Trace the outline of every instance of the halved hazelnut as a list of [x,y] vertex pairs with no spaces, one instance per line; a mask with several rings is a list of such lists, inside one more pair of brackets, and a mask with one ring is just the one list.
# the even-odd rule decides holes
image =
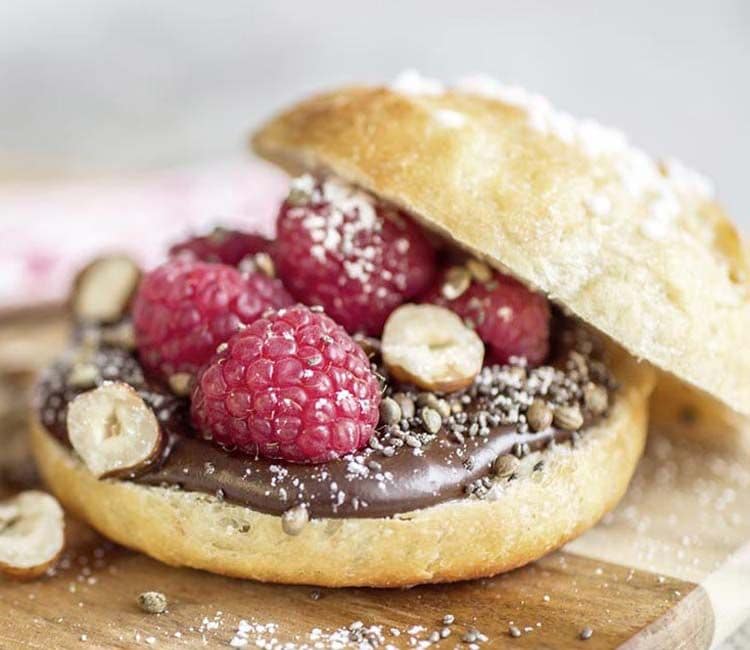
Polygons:
[[443,307],[425,304],[421,305],[407,304],[396,309],[390,316],[385,325],[382,338],[382,354],[383,360],[390,373],[398,380],[413,383],[424,389],[440,392],[451,392],[467,387],[481,370],[484,356],[484,345],[475,332],[467,327],[455,313]]
[[19,579],[31,579],[41,575],[54,564],[63,549],[64,543],[64,518],[62,509],[56,499],[45,493],[31,490],[0,502],[0,573]]
[[75,317],[82,321],[106,323],[116,322],[124,315],[140,279],[140,269],[132,259],[123,255],[114,255],[94,260],[80,272],[75,280],[72,299],[72,307]]
[[144,466],[156,457],[161,447],[162,433],[154,412],[130,385],[120,382],[108,382],[93,390],[80,394],[68,405],[67,426],[71,444],[92,473],[100,478],[125,474]]

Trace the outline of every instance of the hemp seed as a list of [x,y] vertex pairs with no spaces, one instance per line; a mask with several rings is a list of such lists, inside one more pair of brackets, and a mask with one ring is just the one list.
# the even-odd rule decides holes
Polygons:
[[179,372],[169,376],[169,385],[173,393],[179,396],[186,396],[190,394],[190,392],[192,381],[192,375],[184,372]]
[[417,395],[416,400],[417,406],[421,407],[428,406],[435,409],[438,399],[434,392],[422,392]]
[[101,342],[111,346],[131,350],[135,349],[136,345],[134,328],[131,322],[126,321],[114,325],[102,327],[100,334],[101,338]]
[[404,393],[395,393],[393,398],[401,409],[402,417],[408,420],[415,416],[415,405],[413,399]]
[[494,475],[500,478],[507,478],[514,474],[517,470],[520,463],[516,456],[509,454],[503,454],[505,455],[498,456],[493,463],[492,467]]
[[561,406],[554,409],[554,424],[561,429],[568,431],[575,431],[581,428],[583,424],[583,417],[579,405],[574,405],[572,406]]
[[533,400],[532,404],[528,408],[526,416],[529,426],[533,431],[537,432],[546,430],[552,424],[553,418],[553,413],[551,408],[542,400],[537,398]]
[[448,418],[451,414],[451,407],[449,403],[444,399],[438,399],[434,407],[433,408],[439,413],[442,418]]
[[585,406],[595,415],[600,415],[606,411],[608,407],[608,395],[606,389],[602,386],[589,382],[584,387],[583,392]]
[[68,382],[72,387],[79,388],[83,388],[94,387],[100,378],[99,371],[95,365],[88,363],[76,363],[71,369],[68,378]]
[[166,597],[163,593],[154,591],[148,591],[140,594],[137,598],[137,602],[141,610],[150,614],[160,614],[166,612],[168,605],[168,601]]
[[465,267],[455,266],[448,269],[445,275],[445,280],[441,288],[441,293],[444,298],[448,300],[454,300],[461,296],[471,285],[472,277],[469,271]]
[[469,258],[466,263],[466,268],[475,280],[481,283],[489,282],[492,278],[493,274],[492,270],[486,263],[474,258]]
[[442,426],[442,418],[438,411],[429,407],[425,407],[419,412],[427,432],[433,434],[437,434],[440,430]]
[[420,448],[422,445],[421,441],[417,437],[412,434],[408,434],[405,439],[407,446],[414,448]]
[[390,425],[398,423],[402,417],[402,412],[401,408],[394,398],[387,397],[381,401],[380,408],[380,420],[382,424]]
[[311,199],[311,194],[302,187],[296,187],[292,186],[286,200],[288,204],[297,207],[307,205]]
[[301,533],[309,521],[309,514],[306,506],[302,504],[290,509],[283,513],[281,518],[282,528],[285,533],[291,536],[295,536]]
[[265,252],[258,252],[253,257],[253,262],[258,271],[270,278],[276,278],[276,272],[275,265],[270,255]]

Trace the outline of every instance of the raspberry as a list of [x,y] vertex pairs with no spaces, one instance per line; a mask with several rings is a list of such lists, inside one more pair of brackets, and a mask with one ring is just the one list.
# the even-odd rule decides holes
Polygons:
[[267,309],[287,306],[293,302],[279,281],[258,273],[244,274],[229,266],[175,258],[144,276],[134,300],[133,317],[137,346],[142,364],[149,370],[166,378],[177,372],[193,373],[212,356],[217,346],[228,339],[241,325],[253,322]]
[[216,228],[210,234],[202,236],[196,236],[172,246],[169,252],[170,256],[189,255],[194,259],[199,261],[228,264],[226,265],[236,266],[246,257],[262,252],[269,253],[272,246],[271,241],[259,235],[221,228]]
[[282,206],[278,217],[275,261],[280,276],[292,295],[303,303],[322,305],[330,316],[350,332],[362,332],[378,337],[388,316],[400,304],[422,292],[429,286],[434,274],[434,251],[419,227],[399,211],[376,204],[369,195],[334,180],[317,183],[308,175],[293,182],[289,199]]
[[446,280],[443,274],[424,300],[450,308],[465,320],[474,324],[477,333],[487,346],[491,363],[507,363],[511,357],[524,357],[531,366],[541,364],[549,352],[550,309],[545,297],[530,290],[513,278],[498,272],[493,272],[492,278],[487,282],[481,283],[475,280],[470,285],[459,297],[449,300],[441,293]]
[[192,389],[192,420],[198,430],[221,445],[248,453],[297,462],[321,462],[334,459],[363,447],[372,436],[379,414],[380,388],[364,352],[341,327],[325,315],[298,305],[266,315],[231,337],[228,342],[199,373]]

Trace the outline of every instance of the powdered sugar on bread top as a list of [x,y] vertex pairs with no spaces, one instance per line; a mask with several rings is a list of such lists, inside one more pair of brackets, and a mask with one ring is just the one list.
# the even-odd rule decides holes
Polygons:
[[441,81],[423,76],[417,71],[413,69],[407,69],[400,73],[390,85],[391,89],[397,92],[410,95],[428,95],[435,96],[440,95],[445,91],[445,87]]
[[448,128],[460,128],[466,123],[466,117],[460,112],[448,109],[440,109],[435,112],[435,117],[440,124]]
[[682,193],[689,194],[694,194],[699,197],[709,199],[715,197],[715,187],[712,180],[696,171],[686,166],[680,161],[671,157],[667,157],[662,164],[662,171]]
[[[643,151],[631,145],[623,131],[604,126],[591,119],[580,120],[568,113],[555,108],[545,96],[530,92],[518,85],[506,85],[486,75],[473,75],[459,79],[455,85],[448,87],[438,81],[420,76],[417,72],[410,70],[401,74],[390,87],[397,92],[414,96],[436,96],[449,91],[477,95],[497,100],[526,112],[528,125],[540,133],[553,136],[566,143],[577,147],[592,159],[609,158],[614,165],[622,188],[635,199],[648,201],[649,218],[641,224],[641,234],[650,239],[659,240],[666,238],[679,215],[683,200],[700,202],[712,199],[714,195],[713,184],[707,178],[671,157],[662,166]],[[606,206],[607,197],[602,195],[592,198],[592,204],[587,206],[595,216],[606,216],[609,212]]]

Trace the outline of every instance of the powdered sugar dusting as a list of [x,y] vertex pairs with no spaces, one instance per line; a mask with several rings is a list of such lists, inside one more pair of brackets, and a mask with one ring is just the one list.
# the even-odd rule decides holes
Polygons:
[[313,176],[309,174],[304,174],[294,178],[290,182],[290,192],[300,192],[307,196],[312,195],[316,186],[316,182]]
[[465,116],[461,113],[450,109],[438,109],[434,114],[435,117],[440,124],[448,128],[460,128],[465,124],[466,120]]
[[272,622],[264,623],[249,622],[244,619],[239,621],[235,635],[229,642],[229,646],[233,648],[245,648],[252,639],[254,647],[276,647],[278,642],[274,635],[278,632],[278,625]]
[[459,636],[458,631],[453,626],[455,617],[449,614],[443,617],[443,624],[433,629],[422,625],[412,624],[405,628],[389,627],[382,624],[368,624],[359,619],[348,625],[334,629],[321,627],[314,627],[308,631],[293,635],[294,640],[287,640],[291,634],[282,630],[280,625],[272,622],[260,623],[243,619],[239,621],[235,635],[229,643],[230,647],[237,648],[254,647],[269,650],[342,650],[346,649],[369,650],[396,650],[406,648],[426,649],[432,647],[444,647],[441,643],[449,639],[464,643],[472,650],[478,650],[481,644],[485,644],[491,641],[490,637],[471,625],[463,635]]
[[409,69],[400,73],[394,81],[390,85],[391,89],[404,94],[413,95],[417,96],[422,95],[434,96],[442,94],[445,89],[441,81],[423,76],[417,71],[413,69]]
[[373,197],[335,177],[328,178],[319,185],[311,175],[304,175],[292,181],[292,191],[304,193],[311,204],[327,203],[329,212],[327,216],[320,215],[303,208],[292,208],[289,213],[293,218],[303,219],[303,225],[307,228],[314,243],[310,253],[322,262],[328,253],[339,253],[344,259],[343,264],[344,270],[349,278],[361,281],[365,292],[370,288],[369,279],[375,268],[373,261],[377,254],[375,246],[360,246],[359,241],[362,233],[377,233],[383,225],[377,215]]
[[554,136],[567,143],[576,145],[591,158],[609,157],[615,159],[615,166],[625,189],[636,199],[652,194],[651,210],[652,222],[645,227],[649,235],[662,236],[680,210],[677,194],[705,200],[713,197],[713,186],[705,177],[673,159],[669,159],[663,169],[643,151],[630,145],[623,131],[604,126],[591,119],[578,120],[568,113],[557,109],[542,95],[531,93],[519,86],[505,85],[482,74],[460,79],[456,86],[458,90],[497,99],[527,112],[529,124],[537,131]]
[[[675,231],[674,224],[683,209],[684,201],[705,201],[714,198],[714,188],[710,180],[676,160],[670,158],[661,166],[643,151],[631,145],[622,131],[602,125],[591,119],[578,120],[570,114],[554,107],[546,97],[530,92],[518,85],[506,85],[486,75],[479,74],[460,78],[451,90],[498,100],[526,112],[528,126],[543,134],[553,136],[566,143],[577,147],[592,159],[608,159],[613,163],[621,185],[631,197],[647,202],[648,218],[640,226],[641,235],[653,240],[663,240]],[[399,77],[392,89],[414,95],[438,95],[445,90],[440,82],[422,77],[413,71],[408,71]],[[612,205],[604,195],[592,197],[586,207],[596,216],[608,216]]]
[[587,207],[591,214],[598,217],[604,217],[608,216],[612,208],[612,203],[608,196],[604,194],[598,194],[590,197],[585,201]]
[[663,163],[664,174],[671,180],[676,188],[681,192],[685,194],[691,194],[704,199],[711,199],[715,194],[715,187],[712,180],[696,171],[686,166],[680,161],[669,156]]

